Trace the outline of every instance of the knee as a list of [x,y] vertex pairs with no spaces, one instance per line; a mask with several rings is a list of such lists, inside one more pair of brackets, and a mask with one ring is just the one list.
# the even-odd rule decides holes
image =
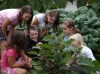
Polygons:
[[22,72],[22,74],[27,74],[29,72],[25,69],[23,69]]

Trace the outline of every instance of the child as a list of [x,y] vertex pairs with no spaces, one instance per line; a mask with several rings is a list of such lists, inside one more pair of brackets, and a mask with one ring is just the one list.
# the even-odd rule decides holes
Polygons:
[[[24,54],[25,44],[26,46],[25,37],[25,33],[21,31],[16,31],[12,34],[10,42],[8,43],[7,47],[4,51],[2,55],[1,62],[1,66],[2,74],[27,74],[27,70],[26,70],[20,67],[27,66],[30,68],[32,67],[30,63],[31,63],[32,59],[28,57]],[[19,53],[20,55],[21,56],[23,60],[16,61],[16,59],[18,56]]]
[[[26,35],[26,54],[30,57],[33,57],[33,55],[27,54],[27,52],[28,52],[32,51],[32,47],[36,45],[38,43],[42,41],[42,37],[40,37],[39,33],[38,35],[39,32],[38,27],[35,25],[31,25],[29,29],[29,32],[27,36]],[[35,51],[34,49],[33,51]]]
[[26,46],[27,49],[32,48],[32,46],[34,46],[39,42],[41,42],[42,38],[43,37],[40,37],[38,33],[39,31],[37,26],[33,25],[31,25],[29,29],[29,32],[27,36],[26,35],[26,40],[27,46],[26,44],[27,48]]
[[68,19],[64,21],[62,25],[62,27],[63,31],[66,36],[64,37],[64,41],[68,41],[68,38],[72,35],[76,33],[80,33],[81,32],[77,29],[76,29],[74,25],[75,25],[74,21],[72,19]]
[[[40,36],[42,36],[43,37],[46,33],[48,31],[49,27],[53,26],[54,31],[57,31],[59,22],[59,13],[55,10],[51,10],[51,11],[45,14],[44,13],[40,13],[34,16],[32,21],[32,25],[38,25],[40,32]],[[51,25],[52,24],[54,25]]]
[[82,47],[81,51],[80,52],[83,56],[85,58],[91,58],[93,62],[95,59],[95,57],[94,57],[91,49],[86,46],[85,45],[82,37],[81,34],[77,33],[72,35],[68,38],[70,39],[74,39],[74,42],[73,40],[72,45],[77,47],[78,48]]
[[27,27],[29,28],[32,18],[33,14],[33,11],[31,7],[27,5],[25,6],[24,6],[20,9],[9,9],[1,10],[0,13],[0,41],[2,49],[1,50],[1,55],[2,53],[5,48],[7,44],[10,40],[11,35],[14,30],[16,25],[18,24],[21,25],[23,20],[25,22],[27,23]]

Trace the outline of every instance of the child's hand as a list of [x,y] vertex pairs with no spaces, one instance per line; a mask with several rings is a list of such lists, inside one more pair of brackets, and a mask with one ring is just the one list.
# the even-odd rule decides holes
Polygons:
[[42,42],[38,42],[39,43],[35,44],[41,48],[43,48],[37,44],[44,44]]
[[25,64],[27,67],[32,68],[32,64],[28,61],[30,60],[26,60],[25,63]]
[[29,63],[32,63],[32,59],[30,58],[28,58]]
[[42,42],[38,42],[37,44],[44,44]]

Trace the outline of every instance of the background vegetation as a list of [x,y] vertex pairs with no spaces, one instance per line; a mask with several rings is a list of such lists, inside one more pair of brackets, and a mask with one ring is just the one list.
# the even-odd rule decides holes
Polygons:
[[[62,32],[61,25],[63,21],[69,18],[71,18],[75,21],[76,27],[80,29],[84,39],[87,45],[88,46],[92,49],[95,56],[97,60],[100,60],[100,12],[100,1],[98,0],[78,0],[77,3],[78,10],[74,12],[68,11],[63,8],[65,8],[68,1],[73,2],[73,0],[0,0],[0,10],[8,8],[19,8],[25,5],[31,5],[34,11],[34,15],[35,14],[42,12],[46,12],[47,10],[49,11],[51,9],[57,9],[60,14],[60,23],[58,34],[59,34],[55,39],[55,41],[59,41],[57,38],[58,37],[60,39]],[[37,65],[41,64],[42,65],[34,67],[36,71],[37,69],[39,73],[37,74],[41,74],[41,72],[44,72],[46,74],[50,74],[46,72],[55,72],[53,73],[52,74],[56,74],[55,71],[57,70],[58,71],[57,74],[59,74],[63,73],[65,74],[65,71],[62,71],[66,69],[65,67],[65,63],[73,60],[71,58],[67,59],[67,60],[64,58],[68,56],[71,57],[71,55],[70,53],[73,51],[69,51],[69,56],[68,53],[59,50],[59,52],[57,51],[56,50],[56,48],[61,48],[58,46],[59,47],[54,47],[53,45],[52,40],[52,29],[47,33],[51,35],[51,36],[49,36],[46,38],[45,39],[49,41],[49,44],[47,45],[42,45],[44,49],[43,50],[47,57],[42,64],[40,62],[33,62],[33,65]],[[83,64],[84,59],[82,60],[80,64],[83,65],[82,69],[86,71],[90,74],[95,74],[95,69],[99,71],[100,67],[100,66],[97,62],[97,61],[92,63],[88,60],[84,63]],[[50,42],[52,43],[52,47],[55,49],[56,53],[56,55],[52,55],[52,52],[51,54],[50,50],[45,51],[45,47],[47,49],[51,49],[51,48],[47,48],[47,46],[51,47]],[[18,27],[15,29],[24,30],[25,28],[25,26],[20,27],[22,28]],[[51,61],[53,65],[49,65],[48,60]],[[73,74],[77,74],[77,72],[73,72]],[[39,52],[40,55],[41,55],[42,52]],[[42,58],[39,56],[40,60]],[[43,64],[44,62],[45,64],[44,66]],[[34,53],[35,52],[31,53],[34,54]],[[71,74],[70,71],[69,74]],[[35,54],[37,55],[36,52]],[[53,69],[55,70],[50,70]],[[69,44],[68,42],[67,44]],[[44,69],[45,67],[45,71]],[[81,7],[82,6],[84,7]],[[60,55],[59,53],[60,52]],[[60,57],[57,57],[58,56]],[[63,59],[60,59],[61,58]],[[85,66],[87,67],[84,67]],[[93,68],[90,68],[91,67]],[[91,70],[88,70],[89,69]],[[89,71],[91,72],[88,72]]]

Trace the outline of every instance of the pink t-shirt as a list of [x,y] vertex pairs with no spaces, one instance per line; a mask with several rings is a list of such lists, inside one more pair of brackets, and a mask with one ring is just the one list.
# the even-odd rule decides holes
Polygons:
[[1,26],[4,22],[6,18],[9,18],[12,23],[8,25],[17,25],[18,23],[19,11],[21,10],[15,9],[4,9],[6,10],[1,10],[0,13],[0,28]]
[[1,64],[1,69],[3,70],[9,67],[8,62],[8,56],[13,56],[14,58],[14,64],[16,61],[17,56],[18,58],[18,54],[15,49],[11,48],[13,49],[5,50],[4,51],[2,55]]

